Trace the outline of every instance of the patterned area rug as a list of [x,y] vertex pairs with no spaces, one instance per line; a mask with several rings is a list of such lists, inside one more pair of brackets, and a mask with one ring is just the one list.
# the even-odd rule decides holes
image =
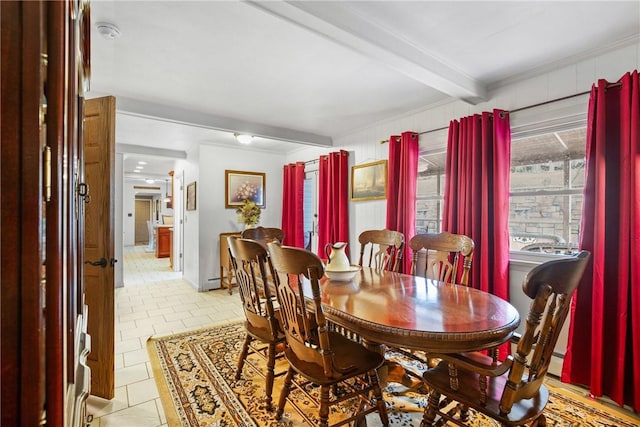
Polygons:
[[[238,426],[306,426],[298,414],[287,403],[282,421],[274,421],[274,414],[264,409],[264,380],[246,364],[240,381],[234,380],[237,359],[244,337],[243,323],[232,323],[200,330],[158,338],[151,338],[147,344],[156,380],[169,426]],[[603,405],[560,389],[549,387],[551,395],[545,414],[549,426],[637,426],[638,422],[623,415],[610,412]],[[395,383],[390,383],[385,390],[385,397],[389,410],[390,424],[394,426],[417,426],[422,418],[426,397],[418,394],[397,395],[404,387]],[[483,416],[472,412],[472,426],[498,426],[495,422]],[[346,402],[330,413],[330,423],[340,418],[341,413],[350,411],[353,404]],[[273,401],[276,406],[284,376],[278,376],[274,384]],[[318,412],[301,393],[294,397],[298,402],[309,406],[309,414]],[[381,426],[377,413],[367,415],[367,426]],[[276,373],[286,371],[286,360],[280,358],[276,367]],[[254,363],[261,364],[261,359],[256,356]]]

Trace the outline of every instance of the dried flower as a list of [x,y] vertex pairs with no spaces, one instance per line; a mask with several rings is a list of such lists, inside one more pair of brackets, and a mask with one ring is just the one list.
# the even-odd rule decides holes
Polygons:
[[253,201],[245,199],[243,205],[237,209],[238,219],[238,223],[243,223],[247,226],[254,226],[258,224],[260,220],[261,210],[259,206]]

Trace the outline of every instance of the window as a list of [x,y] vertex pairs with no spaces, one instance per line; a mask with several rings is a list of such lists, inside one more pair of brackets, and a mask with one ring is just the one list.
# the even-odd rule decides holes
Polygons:
[[448,129],[422,134],[420,140],[416,194],[416,233],[439,233],[442,228],[442,212],[445,177],[444,172]]
[[303,214],[304,242],[305,248],[317,254],[317,220],[318,196],[317,198],[318,188],[318,162],[307,163],[305,171],[303,208]]
[[[509,214],[510,250],[559,254],[571,253],[577,249],[585,179],[586,113],[587,100],[574,98],[536,109],[512,113],[511,118],[512,131],[510,209]],[[417,186],[416,233],[436,233],[442,231],[442,213],[448,128],[421,134]]]
[[585,156],[586,128],[581,128],[547,133],[523,138],[512,138],[510,213],[509,211],[510,249],[514,250],[553,253],[570,253],[577,250],[578,238],[582,207],[582,195],[585,177]]

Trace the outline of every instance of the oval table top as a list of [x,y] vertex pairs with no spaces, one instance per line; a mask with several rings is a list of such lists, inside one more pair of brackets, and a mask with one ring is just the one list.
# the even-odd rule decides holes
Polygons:
[[358,334],[371,343],[442,353],[474,351],[496,346],[509,340],[520,323],[519,313],[509,302],[486,292],[460,285],[449,284],[415,276],[363,267],[351,282],[338,282],[323,278],[321,282],[323,309],[328,319]]

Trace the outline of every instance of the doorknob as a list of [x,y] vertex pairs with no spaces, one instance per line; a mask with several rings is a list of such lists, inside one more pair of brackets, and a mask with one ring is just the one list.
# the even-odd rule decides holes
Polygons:
[[102,257],[100,260],[96,261],[85,261],[85,264],[89,264],[93,266],[99,266],[103,268],[104,268],[107,266],[107,262],[106,258]]

